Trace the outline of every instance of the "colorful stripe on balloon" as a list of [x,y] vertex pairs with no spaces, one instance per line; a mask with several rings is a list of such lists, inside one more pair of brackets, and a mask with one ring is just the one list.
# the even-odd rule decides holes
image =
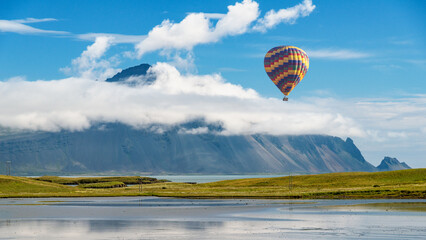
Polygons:
[[309,67],[309,59],[306,53],[301,49],[296,47],[290,46],[279,46],[281,47],[276,47],[269,50],[264,59],[264,66],[267,73],[273,82],[281,91],[284,95],[288,95],[293,89],[304,77]]

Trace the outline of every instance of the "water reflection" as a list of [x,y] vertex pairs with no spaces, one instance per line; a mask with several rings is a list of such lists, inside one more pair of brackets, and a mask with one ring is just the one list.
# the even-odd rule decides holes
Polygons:
[[72,199],[61,198],[51,199],[0,199],[0,239],[166,239],[281,239],[343,239],[426,239],[426,215],[422,212],[388,212],[380,210],[366,210],[329,207],[335,205],[350,205],[362,203],[389,202],[385,200],[344,201],[340,200],[306,201],[272,200],[198,200],[149,197],[145,198],[94,198]]

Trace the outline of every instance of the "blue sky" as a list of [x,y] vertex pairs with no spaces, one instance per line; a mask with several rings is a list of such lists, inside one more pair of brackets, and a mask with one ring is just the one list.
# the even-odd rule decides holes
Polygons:
[[[221,84],[232,84],[236,98],[252,98],[248,89],[253,89],[263,102],[282,99],[282,94],[268,78],[263,68],[263,56],[272,46],[291,45],[304,49],[310,57],[310,68],[305,78],[291,93],[289,105],[277,109],[279,117],[284,114],[306,117],[313,113],[319,120],[332,115],[330,128],[313,120],[313,127],[308,123],[301,131],[283,130],[275,134],[327,134],[354,138],[356,143],[369,161],[375,164],[385,155],[396,157],[416,167],[425,167],[426,141],[426,124],[420,123],[425,120],[426,75],[426,3],[422,1],[331,1],[304,1],[300,0],[262,1],[38,1],[10,1],[0,0],[0,79],[3,83],[3,91],[16,94],[23,91],[15,81],[32,82],[58,80],[68,81],[72,78],[88,78],[101,80],[122,69],[141,63],[167,63],[185,77],[193,77],[202,82],[210,77],[216,79]],[[0,120],[0,125],[15,128],[45,130],[55,130],[62,128],[74,130],[87,128],[92,122],[108,119],[103,113],[96,117],[84,115],[82,122],[88,122],[74,128],[67,123],[58,122],[54,106],[50,110],[30,111],[23,98],[16,106],[4,99],[4,106],[22,107],[22,112],[6,111],[10,119]],[[201,18],[210,28],[202,38],[202,31],[194,37],[187,37],[192,31],[181,23],[193,17],[201,17],[195,13],[204,13]],[[243,9],[243,5],[251,6],[250,10],[242,10],[237,19],[247,18],[247,24],[228,23],[225,28],[219,29],[218,24],[229,11],[228,6]],[[150,35],[155,26],[181,26],[179,33],[166,32],[166,38]],[[268,12],[276,13],[286,8],[288,14],[267,26],[261,24]],[[22,125],[9,124],[29,112],[44,116],[43,120],[25,120]],[[274,133],[271,129],[259,125],[251,132]],[[225,100],[217,98],[208,109],[221,107]],[[69,107],[68,112],[81,112],[77,106],[60,105],[60,109]],[[185,117],[177,117],[177,122],[168,122],[161,119],[157,123],[173,124],[189,119]],[[204,108],[193,114],[209,119]],[[242,133],[236,129],[231,120],[228,124],[231,133]],[[170,71],[175,71],[167,66],[158,66],[158,71]],[[132,121],[124,122],[132,125],[143,120],[136,117]],[[105,43],[94,37],[109,36]],[[181,91],[187,95],[192,85]],[[227,117],[211,119],[226,122]],[[241,101],[234,105],[246,109]],[[205,87],[213,92],[221,88]],[[169,41],[173,36],[182,40]],[[240,116],[246,116],[247,112],[242,111]],[[239,86],[246,92],[240,94]],[[116,121],[118,117],[111,117],[111,121]],[[182,107],[193,106],[182,103]],[[252,9],[255,16],[248,14]],[[262,105],[261,109],[270,109]],[[192,24],[202,24],[196,21]]]
[[[278,97],[280,94],[273,85],[264,82],[266,76],[262,67],[262,57],[272,46],[283,45],[296,45],[308,51],[336,51],[345,50],[364,55],[350,59],[334,59],[330,56],[311,57],[311,68],[303,84],[297,88],[292,95],[296,97],[321,89],[343,97],[372,97],[406,93],[422,93],[426,86],[421,77],[426,71],[425,54],[426,4],[422,1],[320,1],[314,2],[316,9],[307,17],[298,19],[295,24],[280,24],[266,33],[251,33],[225,38],[216,43],[195,46],[193,50],[196,65],[199,73],[221,72],[228,81],[239,83],[255,89],[264,95]],[[161,23],[165,18],[178,23],[190,12],[226,13],[226,7],[236,1],[206,1],[202,3],[191,1],[123,1],[76,1],[68,2],[46,1],[2,1],[1,18],[8,20],[31,18],[54,18],[58,21],[34,23],[29,25],[41,29],[65,31],[75,34],[94,33],[114,33],[130,35],[145,35],[155,26]],[[28,80],[63,78],[59,68],[69,65],[71,59],[78,56],[89,43],[69,36],[36,35],[2,32],[0,36],[0,65],[2,69],[0,79],[5,79],[18,75],[25,75]],[[296,5],[301,1],[259,1],[259,7],[262,12]],[[165,59],[154,53],[134,61],[127,59],[123,60],[119,67],[124,68],[142,62],[154,63]],[[132,43],[114,46],[108,54],[112,55],[124,49],[133,50]]]

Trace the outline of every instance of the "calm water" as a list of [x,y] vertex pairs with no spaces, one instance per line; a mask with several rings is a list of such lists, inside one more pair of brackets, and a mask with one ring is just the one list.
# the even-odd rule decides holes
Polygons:
[[282,175],[156,175],[148,176],[154,178],[161,179],[165,179],[169,180],[173,182],[190,182],[203,183],[220,181],[225,180],[243,179],[250,178],[265,178],[280,177],[287,176],[289,175],[285,175],[281,174]]
[[402,202],[397,200],[308,200],[304,201],[292,200],[199,200],[147,197],[119,197],[117,198],[70,198],[28,199],[0,199],[0,239],[171,239],[175,240],[186,239],[349,239],[426,239],[426,214],[422,212],[396,212],[349,207],[339,208],[332,206],[339,205],[351,205],[363,203],[388,202]]

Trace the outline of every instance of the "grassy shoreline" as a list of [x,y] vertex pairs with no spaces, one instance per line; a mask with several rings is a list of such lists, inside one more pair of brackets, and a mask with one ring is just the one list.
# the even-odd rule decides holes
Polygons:
[[109,186],[116,185],[121,187],[103,188],[96,188],[64,185],[77,179],[65,179],[57,177],[43,177],[38,179],[34,178],[6,176],[0,175],[0,198],[75,197],[108,197],[131,196],[148,196],[190,198],[208,198],[212,199],[235,198],[282,199],[426,199],[426,169],[412,169],[396,171],[371,173],[361,172],[336,173],[309,175],[302,175],[290,177],[262,178],[257,178],[233,180],[228,180],[210,183],[197,184],[179,183],[150,180],[143,183],[141,192],[138,185],[130,186],[107,183],[112,182],[134,183],[134,179],[139,177],[93,178],[89,181],[78,178],[81,184],[101,183],[92,186]]

